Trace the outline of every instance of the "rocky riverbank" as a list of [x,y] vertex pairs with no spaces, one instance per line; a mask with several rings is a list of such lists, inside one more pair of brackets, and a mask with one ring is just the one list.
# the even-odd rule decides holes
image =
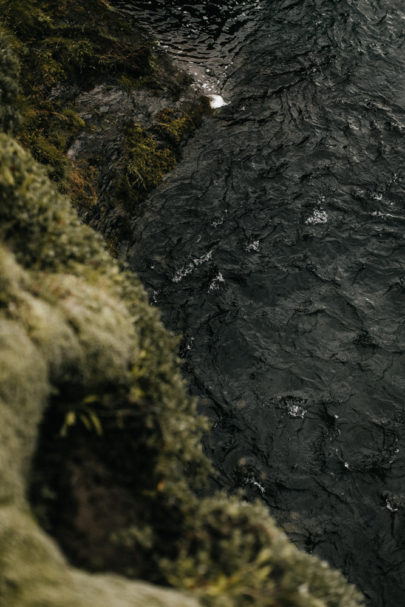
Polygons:
[[32,152],[34,158],[46,166],[49,176],[63,193],[67,193],[83,220],[105,235],[113,251],[118,252],[125,242],[129,220],[138,212],[139,204],[176,164],[181,155],[181,147],[201,122],[203,115],[209,111],[209,100],[192,88],[190,77],[176,70],[132,18],[122,15],[106,3],[95,0],[83,6],[81,2],[14,2],[3,0],[0,4],[2,22],[11,36],[9,41],[20,59],[22,84],[18,102],[22,122],[16,134],[18,140]]
[[[3,30],[0,36],[1,131],[0,140],[0,463],[0,600],[6,607],[163,606],[180,606],[356,607],[362,601],[353,587],[324,563],[297,550],[276,527],[264,507],[222,495],[200,497],[213,470],[201,450],[201,435],[207,428],[181,378],[175,340],[161,325],[158,311],[148,304],[145,292],[135,276],[125,272],[106,250],[102,237],[80,221],[76,211],[103,231],[111,250],[119,250],[124,222],[136,219],[137,209],[153,186],[176,164],[182,141],[197,125],[207,105],[182,93],[186,84],[164,58],[154,57],[151,43],[137,37],[138,55],[130,42],[133,30],[102,0],[87,3],[85,9],[78,3],[12,2],[1,0]],[[20,70],[21,92],[16,86]]]

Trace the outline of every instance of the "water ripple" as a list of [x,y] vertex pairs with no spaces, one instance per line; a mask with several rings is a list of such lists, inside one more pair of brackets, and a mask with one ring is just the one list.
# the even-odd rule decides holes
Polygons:
[[159,305],[170,328],[184,335],[185,370],[205,412],[213,418],[214,426],[205,445],[220,472],[220,484],[230,491],[242,487],[250,497],[263,499],[295,542],[343,570],[363,590],[371,607],[400,605],[405,595],[405,405],[405,152],[404,141],[405,115],[405,8],[402,0],[267,0],[256,10],[254,4],[209,2],[193,5],[177,2],[144,3],[126,2],[130,10],[143,12],[163,41],[202,67],[229,74],[220,78],[221,94],[232,101],[209,119],[188,146],[182,163],[142,207],[134,223],[129,260],[150,289],[159,293]]

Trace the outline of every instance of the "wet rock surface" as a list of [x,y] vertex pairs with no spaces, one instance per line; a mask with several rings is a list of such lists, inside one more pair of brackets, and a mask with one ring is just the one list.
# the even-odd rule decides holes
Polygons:
[[[136,205],[132,208],[130,214],[125,206],[125,199],[120,205],[117,190],[117,180],[120,174],[125,173],[127,160],[125,143],[127,126],[136,123],[153,137],[157,136],[154,130],[157,115],[168,107],[176,115],[181,116],[186,111],[192,111],[201,104],[201,95],[190,88],[184,90],[176,102],[172,96],[154,93],[145,89],[130,87],[127,91],[121,86],[105,83],[99,84],[89,91],[78,91],[73,102],[75,110],[85,124],[85,128],[71,144],[67,152],[68,158],[78,164],[84,163],[97,168],[94,187],[97,194],[97,202],[94,208],[82,208],[80,212],[84,221],[103,234],[108,242],[114,241],[114,250],[119,256],[128,245],[128,225],[130,217],[136,217]],[[159,146],[163,147],[168,143],[161,139]]]

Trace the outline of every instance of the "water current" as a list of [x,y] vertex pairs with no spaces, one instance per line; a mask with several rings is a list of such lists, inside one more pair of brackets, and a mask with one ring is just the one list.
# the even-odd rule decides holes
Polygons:
[[224,97],[228,104],[210,117],[186,148],[178,168],[146,202],[133,224],[133,241],[127,257],[144,282],[172,330],[183,334],[184,369],[203,411],[214,423],[205,445],[219,472],[217,484],[230,492],[242,487],[250,498],[261,498],[295,543],[341,569],[365,594],[369,607],[391,607],[405,604],[405,110],[405,5],[403,0],[265,0],[258,2],[139,2],[118,2],[148,24],[163,48],[199,78],[201,86]]

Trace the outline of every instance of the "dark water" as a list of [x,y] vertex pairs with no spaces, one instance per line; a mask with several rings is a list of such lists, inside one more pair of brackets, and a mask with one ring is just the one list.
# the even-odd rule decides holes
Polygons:
[[262,498],[295,542],[339,568],[364,592],[371,607],[395,607],[405,604],[405,148],[405,3],[401,0],[269,0],[259,3],[230,3],[131,2],[132,9],[151,23],[156,34],[175,56],[181,43],[193,62],[217,67],[217,92],[232,102],[209,119],[185,150],[183,162],[146,203],[134,225],[130,261],[163,311],[167,326],[184,334],[183,355],[190,384],[215,424],[205,446],[220,472],[219,485],[231,490],[244,486],[249,496]]
[[161,48],[168,52],[179,66],[193,75],[207,92],[214,92],[220,87],[233,71],[233,65],[239,51],[251,33],[254,37],[257,31],[255,13],[262,8],[264,0],[235,0],[193,3],[182,2],[178,0],[115,0],[114,4],[118,5],[122,10],[135,14],[139,22],[151,32]]

